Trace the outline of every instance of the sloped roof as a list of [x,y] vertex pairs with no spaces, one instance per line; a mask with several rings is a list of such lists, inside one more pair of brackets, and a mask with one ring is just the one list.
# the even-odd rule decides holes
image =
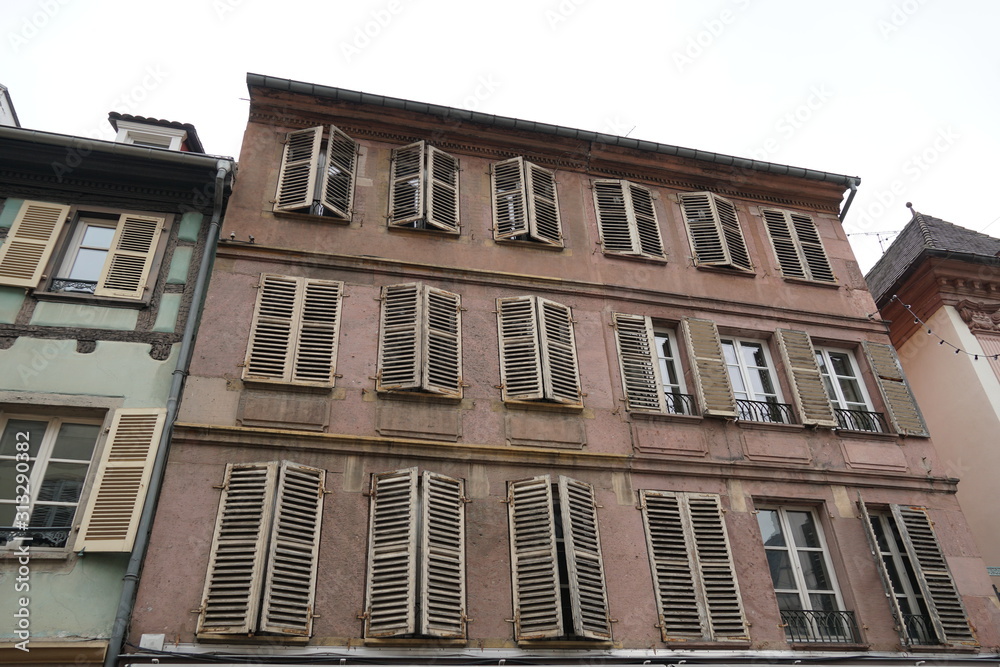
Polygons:
[[195,128],[192,124],[127,114],[111,111],[109,114],[109,121],[117,132],[118,128],[117,122],[120,120],[162,127],[167,127],[175,129],[184,129],[187,133],[186,144],[189,152],[200,153],[206,153]]
[[926,256],[950,256],[971,261],[1000,261],[1000,239],[995,238],[913,210],[913,217],[872,269],[866,275],[866,281],[877,304],[881,305],[883,301],[896,287]]

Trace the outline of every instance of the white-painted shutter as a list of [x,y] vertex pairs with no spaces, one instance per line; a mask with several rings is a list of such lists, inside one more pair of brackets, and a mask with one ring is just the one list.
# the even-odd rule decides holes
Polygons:
[[732,202],[708,192],[680,194],[680,201],[686,220],[696,265],[725,266],[750,271],[752,266],[735,207]]
[[594,492],[591,485],[560,475],[559,480],[560,508],[575,635],[591,639],[611,640],[611,621],[609,611]]
[[631,201],[635,235],[638,246],[638,254],[646,257],[665,258],[662,240],[653,203],[652,192],[648,188],[630,183],[628,188]]
[[529,162],[524,163],[527,192],[528,219],[530,235],[535,240],[552,246],[563,247],[563,242],[557,192],[554,172],[543,168]]
[[713,321],[695,318],[685,318],[681,323],[681,330],[687,350],[700,404],[704,414],[710,415],[736,417],[736,405],[716,325]]
[[536,298],[537,305],[545,398],[561,403],[572,404],[582,404],[582,395],[575,342],[572,313],[569,307],[541,298]]
[[525,400],[544,398],[544,389],[542,379],[542,360],[539,342],[535,296],[505,297],[497,299],[498,333],[500,348],[500,369],[504,400]]
[[301,279],[299,290],[301,303],[294,352],[294,362],[291,378],[291,382],[316,384],[322,386],[333,386],[335,381],[337,352],[342,303],[343,283],[338,281],[312,280]]
[[427,636],[461,638],[466,636],[465,546],[465,506],[464,481],[425,471],[422,475],[421,506],[422,519],[420,596],[421,602],[420,633]]
[[386,473],[374,474],[372,478],[365,622],[365,637],[388,637],[416,633],[415,600],[417,577],[417,468],[410,468]]
[[874,373],[877,379],[884,401],[897,432],[906,435],[928,436],[928,429],[900,365],[896,352],[892,345],[864,341],[863,345]]
[[286,381],[291,379],[297,328],[301,317],[300,305],[297,296],[300,283],[299,278],[262,274],[259,286],[243,374],[244,380],[263,379]]
[[774,209],[762,209],[761,212],[783,275],[787,277],[794,277],[826,282],[833,282],[835,278],[814,222],[809,215]]
[[102,296],[141,299],[144,295],[149,277],[149,272],[165,220],[161,217],[145,216],[124,214],[120,217],[108,256],[94,292],[95,296]]
[[829,397],[816,359],[816,355],[809,336],[806,332],[781,329],[777,329],[776,334],[784,366],[787,370],[796,408],[803,424],[836,428],[837,423]]
[[389,224],[393,226],[405,226],[424,218],[424,184],[425,180],[424,165],[424,142],[420,141],[409,145],[394,149],[392,153],[389,196]]
[[896,593],[893,586],[893,575],[889,571],[882,555],[882,549],[878,542],[874,529],[871,516],[866,505],[862,500],[859,491],[859,500],[858,505],[862,514],[862,518],[871,553],[876,563],[894,621],[897,630],[903,640],[904,645],[911,643],[907,635],[906,626]]
[[494,238],[498,240],[529,234],[528,207],[522,157],[516,157],[511,159],[491,164],[491,177],[494,219]]
[[14,220],[8,235],[0,247],[0,285],[16,286],[33,288],[38,285],[70,210],[70,206],[37,201],[24,201]]
[[508,482],[508,506],[515,629],[515,640],[523,640],[558,637],[564,634],[560,597],[560,585],[551,478],[547,475],[527,479]]
[[627,182],[619,180],[598,180],[593,183],[595,203],[601,240],[604,251],[625,254],[635,254],[637,250],[632,231],[631,203],[627,198]]
[[294,211],[311,206],[315,196],[316,175],[323,131],[322,125],[287,133],[279,173],[277,190],[274,207],[274,211]]
[[377,390],[383,391],[421,387],[422,366],[421,353],[421,324],[424,320],[423,311],[424,303],[422,286],[419,282],[383,286],[379,341]]
[[428,169],[427,188],[427,223],[440,229],[451,232],[459,232],[459,163],[456,157],[428,145],[427,150]]
[[350,219],[355,184],[358,147],[356,142],[332,124],[329,129],[325,166],[321,188],[323,206],[342,218]]
[[116,411],[101,457],[87,506],[74,547],[74,551],[109,552],[128,552],[132,549],[139,520],[146,497],[153,463],[165,421],[166,411],[161,408],[124,408]]
[[647,411],[663,413],[667,412],[666,402],[656,349],[655,336],[650,318],[645,316],[614,313],[614,325],[619,362],[626,402],[626,406],[629,411]]
[[462,356],[460,295],[439,289],[425,286],[423,292],[424,305],[422,309],[423,314],[421,368],[423,389],[429,392],[460,397],[462,393],[462,381],[461,364]]

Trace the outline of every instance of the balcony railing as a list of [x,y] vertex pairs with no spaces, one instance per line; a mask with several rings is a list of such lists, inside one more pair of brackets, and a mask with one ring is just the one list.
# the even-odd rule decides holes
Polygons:
[[694,398],[691,394],[673,393],[666,393],[665,395],[667,410],[669,414],[694,415]]
[[30,528],[0,527],[0,546],[8,545],[12,542],[22,539],[29,541],[32,547],[62,547],[66,545],[73,526],[64,527],[50,527]]
[[903,614],[904,635],[908,644],[915,645],[933,645],[939,643],[935,634],[932,623],[930,618],[921,614]]
[[853,612],[849,611],[787,610],[781,610],[781,617],[785,627],[785,632],[789,641],[793,643],[859,643],[858,630]]
[[859,410],[853,410],[834,408],[839,428],[843,429],[859,431],[866,431],[880,433],[888,433],[888,430],[885,419],[882,413]]
[[736,401],[740,420],[748,421],[790,424],[794,423],[794,417],[791,405],[783,403],[737,399]]
[[50,289],[54,292],[73,292],[94,294],[97,286],[97,281],[93,281],[61,278],[53,278]]

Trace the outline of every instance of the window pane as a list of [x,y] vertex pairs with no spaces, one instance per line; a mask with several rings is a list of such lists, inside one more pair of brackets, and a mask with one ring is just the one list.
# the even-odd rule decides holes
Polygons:
[[866,406],[858,381],[852,378],[841,378],[839,382],[845,401],[849,403],[859,404],[863,407]]
[[[0,503],[0,527],[6,527],[8,528],[13,527],[16,509],[14,504]],[[0,541],[0,545],[4,544]]]
[[93,225],[88,225],[84,234],[81,244],[82,247],[109,250],[115,233],[115,227],[105,227]]
[[89,465],[85,464],[63,463],[50,463],[46,469],[44,478],[38,492],[37,501],[78,502]]
[[802,610],[802,602],[798,594],[790,593],[776,593],[779,609],[783,611],[788,610]]
[[794,590],[798,588],[795,583],[788,552],[784,550],[767,550],[767,557],[773,584],[775,589],[790,589]]
[[812,591],[819,590],[831,590],[832,586],[825,566],[823,553],[819,551],[799,551],[799,559],[807,589]]
[[764,544],[767,546],[785,546],[785,540],[781,530],[777,511],[773,510],[760,510],[757,515],[758,522],[761,532]]
[[818,611],[837,611],[838,609],[835,595],[831,594],[810,594],[811,609]]
[[813,518],[810,512],[798,511],[787,511],[787,516],[792,534],[792,543],[798,547],[820,547],[819,538]]
[[36,505],[32,512],[30,520],[30,526],[34,528],[49,527],[71,527],[76,509],[76,505],[70,506],[48,505],[40,504],[42,505]]
[[757,343],[753,343],[741,342],[740,344],[744,363],[749,367],[763,367],[767,366],[762,345]]
[[743,399],[747,398],[747,391],[739,367],[729,366],[728,368],[730,380],[736,398]]
[[724,355],[727,364],[737,364],[738,362],[733,341],[722,340],[722,348]]
[[7,456],[13,456],[17,453],[16,442],[26,442],[25,435],[17,439],[17,433],[26,433],[29,446],[28,453],[33,458],[37,456],[48,422],[16,419],[10,419],[7,424],[0,442],[0,455]]
[[773,396],[775,393],[770,373],[765,369],[761,369],[750,373],[754,387],[753,387],[756,400],[763,400],[768,396]]
[[107,250],[98,250],[81,248],[78,252],[67,279],[96,281],[100,276],[107,254]]
[[16,462],[12,460],[2,460],[0,463],[0,498],[7,500],[13,500],[15,496],[16,485]]
[[57,459],[68,459],[90,462],[100,429],[100,425],[88,424],[72,424],[66,423],[61,426],[51,457]]
[[830,352],[830,358],[833,369],[836,375],[846,377],[854,377],[853,368],[847,355],[843,353]]

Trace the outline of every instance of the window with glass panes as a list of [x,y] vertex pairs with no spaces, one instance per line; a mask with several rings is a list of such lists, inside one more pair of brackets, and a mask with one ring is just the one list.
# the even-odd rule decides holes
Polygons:
[[835,408],[867,411],[871,409],[866,392],[860,380],[860,373],[855,359],[851,351],[826,348],[816,348],[816,358],[830,399]]
[[[754,401],[774,404],[781,402],[779,389],[774,377],[770,357],[764,341],[733,338],[722,338],[721,343],[734,395],[737,401]],[[739,404],[740,419],[755,421],[762,421],[761,416],[745,405]]]
[[[101,275],[116,232],[116,220],[81,219],[64,261],[60,277],[70,281],[96,284]],[[74,289],[71,285],[62,291],[82,291],[93,292],[93,286]]]
[[655,330],[654,335],[657,355],[660,367],[660,375],[667,404],[667,410],[672,413],[689,414],[691,410],[684,399],[685,389],[679,356],[677,356],[678,348],[675,333],[669,330]]

